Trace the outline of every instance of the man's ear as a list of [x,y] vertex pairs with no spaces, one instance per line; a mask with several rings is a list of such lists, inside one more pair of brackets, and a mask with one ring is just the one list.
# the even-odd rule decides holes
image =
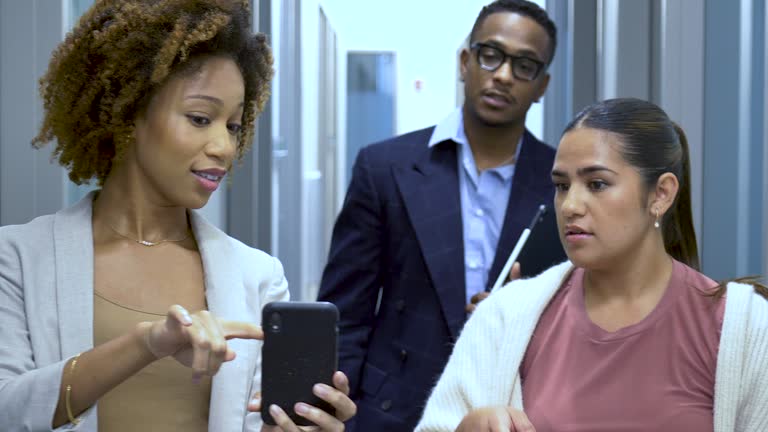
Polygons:
[[538,103],[543,96],[547,89],[550,81],[550,75],[549,73],[545,73],[545,75],[540,79],[542,80],[539,86],[536,97],[535,96],[534,101]]
[[469,62],[471,57],[470,53],[468,49],[465,48],[460,51],[460,79],[463,83],[465,81],[469,66],[468,62]]

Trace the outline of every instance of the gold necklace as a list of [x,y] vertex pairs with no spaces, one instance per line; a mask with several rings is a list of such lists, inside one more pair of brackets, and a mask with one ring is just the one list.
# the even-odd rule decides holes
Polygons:
[[181,242],[189,238],[190,233],[188,229],[186,234],[183,238],[179,239],[164,239],[156,242],[152,242],[144,240],[135,239],[129,236],[122,233],[113,227],[108,222],[107,224],[111,230],[120,236],[133,241],[141,245],[148,247],[156,246],[163,243],[168,242]]
[[168,313],[157,313],[145,311],[123,305],[104,296],[94,289],[94,295],[99,298],[117,307],[135,312],[149,315],[158,316],[166,316]]

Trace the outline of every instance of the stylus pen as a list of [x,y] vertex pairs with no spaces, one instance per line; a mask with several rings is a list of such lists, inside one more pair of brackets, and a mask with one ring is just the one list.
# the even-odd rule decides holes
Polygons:
[[546,205],[541,204],[538,209],[531,223],[528,228],[524,229],[504,266],[491,290],[492,293],[503,285],[513,265],[519,257],[521,251],[535,226],[536,226],[546,212]]

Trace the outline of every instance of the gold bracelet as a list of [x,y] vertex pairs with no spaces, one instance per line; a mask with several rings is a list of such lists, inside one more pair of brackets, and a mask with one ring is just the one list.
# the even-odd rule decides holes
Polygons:
[[[79,418],[75,418],[72,413],[71,406],[70,395],[71,397],[71,384],[67,384],[65,391],[65,406],[69,421],[74,425],[79,424],[81,420]],[[71,361],[69,371],[70,379],[72,378],[75,368],[77,362],[81,354],[82,353],[78,353]]]

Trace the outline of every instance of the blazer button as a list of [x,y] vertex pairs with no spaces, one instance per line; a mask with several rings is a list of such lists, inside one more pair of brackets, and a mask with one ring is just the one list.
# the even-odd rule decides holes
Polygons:
[[392,405],[392,401],[390,400],[386,400],[382,402],[381,407],[382,410],[386,411],[390,410],[390,409]]
[[405,306],[405,301],[403,300],[398,300],[395,305],[396,309],[398,312],[402,312],[404,310]]
[[407,359],[408,355],[408,352],[404,349],[403,348],[400,352],[400,357],[403,362]]

